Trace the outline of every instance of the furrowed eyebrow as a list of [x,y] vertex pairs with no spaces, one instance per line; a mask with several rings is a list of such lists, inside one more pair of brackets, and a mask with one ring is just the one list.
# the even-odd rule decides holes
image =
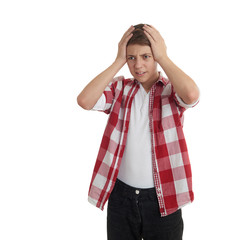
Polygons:
[[[141,54],[140,56],[151,55],[153,54],[150,53],[143,53],[145,54]],[[135,57],[135,55],[128,54],[127,56],[131,56]]]
[[146,54],[142,54],[141,56],[148,55],[153,55],[150,53],[144,53]]

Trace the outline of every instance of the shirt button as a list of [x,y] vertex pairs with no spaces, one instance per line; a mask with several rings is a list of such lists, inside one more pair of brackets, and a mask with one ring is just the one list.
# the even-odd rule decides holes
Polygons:
[[138,194],[141,192],[139,190],[135,190],[135,193]]

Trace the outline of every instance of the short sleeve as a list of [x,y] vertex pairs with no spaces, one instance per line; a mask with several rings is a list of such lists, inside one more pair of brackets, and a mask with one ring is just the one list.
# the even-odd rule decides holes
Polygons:
[[108,114],[110,113],[113,102],[113,101],[115,98],[116,89],[118,82],[119,81],[125,78],[122,76],[114,78],[109,84],[108,84],[100,98],[98,100],[94,107],[90,110],[100,111],[105,113]]
[[105,93],[103,93],[95,105],[92,109],[92,110],[99,111],[103,111],[105,110],[106,102],[106,98],[104,94]]

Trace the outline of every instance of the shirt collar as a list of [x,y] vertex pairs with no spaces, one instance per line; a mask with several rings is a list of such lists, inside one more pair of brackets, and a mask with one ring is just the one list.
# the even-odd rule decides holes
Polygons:
[[163,84],[165,87],[168,83],[168,79],[167,79],[163,76],[162,72],[159,71],[159,77],[155,84],[163,83]]

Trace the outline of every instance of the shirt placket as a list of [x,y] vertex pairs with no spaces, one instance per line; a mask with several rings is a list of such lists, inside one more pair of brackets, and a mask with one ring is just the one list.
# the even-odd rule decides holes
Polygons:
[[[155,149],[154,133],[153,124],[153,110],[154,96],[156,88],[156,83],[151,89],[150,93],[149,106],[149,123],[151,135],[151,139],[152,157],[153,173],[154,183],[158,200],[161,216],[166,216],[166,212],[163,195],[162,192],[161,184],[159,175],[159,171],[156,162],[156,158],[154,149]],[[162,109],[158,110],[161,111],[161,110]]]

